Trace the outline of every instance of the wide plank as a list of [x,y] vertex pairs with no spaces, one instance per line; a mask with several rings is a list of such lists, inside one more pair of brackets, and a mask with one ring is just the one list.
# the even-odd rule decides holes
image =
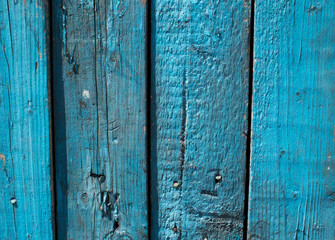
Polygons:
[[248,48],[250,17],[250,2],[241,0],[215,1],[154,0],[151,6],[152,37],[151,42],[152,47],[151,114],[152,125],[151,134],[151,203],[152,207],[151,218],[152,225],[151,234],[152,239],[242,239],[244,214],[246,143],[248,110],[249,52]]
[[57,203],[57,226],[59,239],[147,239],[146,135],[146,63],[145,59],[146,11],[145,1],[135,0],[124,1],[84,0],[54,0],[53,5],[53,28],[54,42],[53,46],[54,72],[55,139]]
[[252,153],[251,162],[248,229],[249,239],[335,239],[335,100],[335,31],[334,27],[335,19],[335,2],[326,0],[264,0],[255,2],[255,30],[254,61],[252,141]]
[[26,1],[0,0],[0,7],[0,140],[0,239],[52,239],[53,234],[52,225],[51,180],[50,162],[49,103],[48,99],[49,63],[48,47],[49,41],[48,20],[48,7],[46,1]]

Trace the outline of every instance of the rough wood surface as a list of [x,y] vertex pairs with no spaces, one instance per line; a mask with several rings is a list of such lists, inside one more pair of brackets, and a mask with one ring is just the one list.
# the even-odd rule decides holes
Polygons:
[[0,7],[0,133],[0,239],[52,239],[52,217],[50,175],[49,122],[48,103],[48,45],[47,16],[48,8],[45,1],[24,1],[0,0]]
[[152,99],[151,116],[153,123],[151,136],[152,202],[152,230],[151,234],[153,239],[242,239],[243,223],[247,120],[249,56],[248,51],[250,6],[249,1],[187,1],[155,0],[152,4]]
[[317,1],[307,0],[268,0],[256,1],[255,12],[254,89],[253,103],[251,176],[248,231],[250,239],[335,239],[335,118],[335,80],[334,76],[335,56],[335,33],[334,29],[335,17],[335,2],[324,0]]
[[54,71],[55,133],[56,143],[57,221],[59,239],[145,239],[147,235],[146,162],[146,118],[145,53],[146,7],[144,2],[139,0],[120,1],[76,0],[53,0]]

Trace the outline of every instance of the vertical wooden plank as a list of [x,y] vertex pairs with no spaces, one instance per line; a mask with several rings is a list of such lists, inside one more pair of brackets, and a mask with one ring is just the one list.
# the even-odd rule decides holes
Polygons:
[[55,0],[53,5],[54,55],[54,87],[56,155],[57,207],[58,239],[143,239],[147,238],[146,162],[146,117],[145,52],[146,8],[145,1],[135,0],[123,1],[85,0]]
[[246,145],[249,58],[248,49],[250,6],[249,1],[186,1],[154,0],[152,7],[152,44],[153,48],[152,59],[153,66],[152,75],[152,114],[153,126],[151,147],[152,190],[153,207],[152,216],[152,239],[241,239],[243,234]]
[[45,1],[11,1],[1,0],[0,7],[0,114],[0,239],[52,239],[52,218],[50,170],[49,117],[48,108],[48,48],[47,16],[48,8]]
[[256,0],[255,13],[254,94],[253,100],[252,147],[249,222],[249,239],[335,239],[335,154],[334,149],[335,103],[334,99],[335,87],[334,69],[335,63],[335,31],[334,27],[335,15],[335,1],[293,0],[260,1]]

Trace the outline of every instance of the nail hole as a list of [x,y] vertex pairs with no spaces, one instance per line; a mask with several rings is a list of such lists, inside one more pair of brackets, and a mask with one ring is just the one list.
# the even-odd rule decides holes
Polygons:
[[10,203],[13,205],[15,205],[17,202],[16,198],[14,197],[10,199]]
[[114,221],[113,229],[115,230],[119,228],[119,222],[118,221]]
[[104,175],[103,175],[99,177],[98,180],[99,182],[103,183],[105,180],[106,179]]
[[81,198],[83,202],[87,202],[88,200],[88,195],[86,192],[81,194]]
[[220,175],[216,175],[215,178],[215,183],[218,183],[222,180],[222,176]]
[[174,189],[175,188],[179,187],[179,185],[180,185],[178,181],[174,181],[173,184]]

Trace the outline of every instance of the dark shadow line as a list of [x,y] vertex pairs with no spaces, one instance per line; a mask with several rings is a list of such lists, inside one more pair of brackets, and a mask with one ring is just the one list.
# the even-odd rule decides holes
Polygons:
[[54,133],[55,129],[54,122],[54,96],[53,79],[54,81],[53,74],[53,28],[52,23],[53,25],[52,16],[53,18],[52,9],[52,0],[48,0],[46,3],[46,9],[45,11],[47,15],[46,22],[46,31],[48,34],[47,44],[48,62],[48,90],[49,124],[49,137],[50,159],[50,174],[51,188],[51,192],[52,210],[51,208],[52,216],[52,221],[53,239],[57,239],[57,224],[56,217],[57,219],[56,212],[57,205],[56,192],[56,174],[55,169],[56,165],[55,160],[55,137]]
[[151,240],[158,240],[158,203],[157,180],[157,142],[156,102],[155,73],[155,56],[156,48],[154,32],[155,32],[155,0],[147,1],[146,30],[146,58],[147,94],[147,155],[148,179],[147,183],[148,213],[148,238]]
[[243,239],[248,240],[248,230],[249,196],[250,174],[251,151],[252,137],[252,116],[253,94],[253,71],[254,63],[253,65],[254,51],[254,20],[255,0],[251,0],[250,18],[249,47],[249,82],[248,105],[248,132],[247,136],[246,157],[246,169],[245,188],[244,211],[244,218]]
[[55,239],[67,239],[67,230],[68,218],[67,213],[68,209],[67,188],[68,190],[67,182],[67,154],[66,125],[65,96],[64,81],[63,77],[64,73],[63,52],[67,53],[67,49],[63,49],[63,41],[67,41],[62,36],[63,27],[59,24],[62,20],[62,16],[67,15],[66,9],[62,0],[48,0],[50,5],[49,7],[51,36],[51,42],[50,40],[51,50],[50,58],[51,66],[51,90],[52,117],[53,149],[54,193],[54,203]]

